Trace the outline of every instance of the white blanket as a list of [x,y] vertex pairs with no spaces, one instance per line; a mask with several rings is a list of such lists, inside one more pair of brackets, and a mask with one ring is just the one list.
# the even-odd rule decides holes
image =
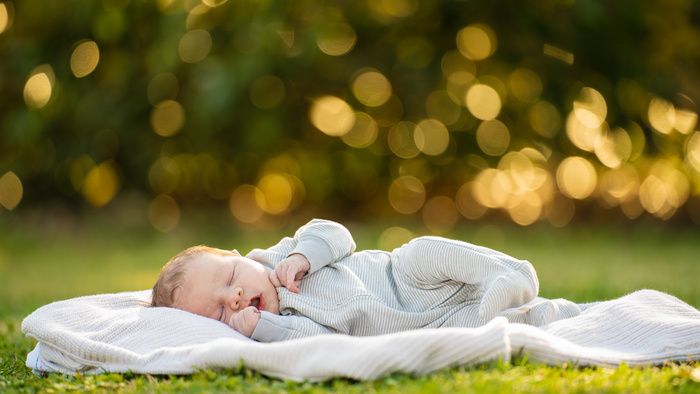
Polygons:
[[479,328],[455,328],[427,329],[370,337],[352,337],[341,335],[325,335],[278,343],[258,343],[242,336],[222,323],[175,309],[146,307],[151,291],[96,295],[60,301],[39,308],[22,322],[22,332],[38,341],[36,348],[27,356],[27,366],[37,371],[75,373],[126,372],[161,374],[184,374],[207,368],[237,368],[242,364],[269,376],[298,380],[320,380],[335,377],[374,379],[393,372],[424,374],[447,366],[476,364],[499,359],[508,361],[512,355],[527,354],[529,360],[557,365],[567,361],[582,365],[617,365],[623,362],[632,365],[657,364],[666,361],[700,360],[700,312],[675,297],[653,290],[642,290],[614,300],[595,304],[576,317],[555,322],[541,328],[510,323],[502,316]]

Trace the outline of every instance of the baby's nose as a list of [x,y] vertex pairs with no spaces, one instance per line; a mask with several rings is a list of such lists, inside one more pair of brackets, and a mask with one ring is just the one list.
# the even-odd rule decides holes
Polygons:
[[236,288],[231,292],[229,300],[229,304],[232,309],[237,310],[241,308],[243,292],[241,288]]

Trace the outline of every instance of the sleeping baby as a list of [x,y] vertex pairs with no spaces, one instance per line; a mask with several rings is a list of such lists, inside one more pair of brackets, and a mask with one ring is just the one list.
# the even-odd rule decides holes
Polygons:
[[530,263],[487,248],[460,241],[431,236],[418,237],[392,251],[368,250],[355,252],[355,242],[346,227],[331,221],[314,219],[269,249],[255,249],[244,257],[235,250],[225,250],[202,246],[191,247],[173,257],[163,268],[153,288],[152,306],[173,307],[223,322],[248,337],[261,342],[280,341],[328,333],[338,333],[356,336],[376,335],[421,328],[481,326],[496,316],[505,316],[509,321],[540,326],[559,319],[575,316],[581,312],[579,305],[563,299],[549,300],[537,297],[539,286],[537,275]]

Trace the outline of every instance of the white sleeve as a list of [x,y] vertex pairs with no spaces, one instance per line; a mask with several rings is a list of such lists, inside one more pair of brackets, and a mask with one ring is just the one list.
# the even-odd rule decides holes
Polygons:
[[303,255],[309,260],[310,266],[309,274],[325,266],[349,255],[355,250],[356,246],[351,234],[345,227],[338,223],[331,221],[319,219],[314,219],[298,229],[293,238],[287,237],[283,239],[276,245],[268,249],[254,249],[246,256],[262,263],[273,269],[282,260],[292,254],[298,253]]
[[251,335],[251,339],[261,342],[271,342],[282,341],[300,338],[317,335],[335,333],[330,329],[317,323],[306,317],[291,315],[278,315],[262,310],[260,319],[255,329]]

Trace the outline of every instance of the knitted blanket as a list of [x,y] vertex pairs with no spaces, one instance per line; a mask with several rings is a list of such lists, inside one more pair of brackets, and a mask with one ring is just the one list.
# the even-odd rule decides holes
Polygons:
[[395,372],[423,374],[448,366],[469,365],[500,359],[507,361],[514,355],[527,354],[529,360],[556,365],[567,362],[583,365],[648,365],[669,361],[700,360],[700,311],[668,294],[650,290],[642,290],[617,299],[590,305],[580,315],[539,327],[510,323],[501,316],[478,328],[452,328],[424,329],[370,337],[353,337],[341,335],[324,335],[277,343],[258,343],[242,336],[222,323],[175,309],[146,307],[150,291],[95,295],[60,301],[41,307],[22,322],[22,331],[39,342],[27,358],[27,366],[37,371],[72,373],[130,372],[157,374],[185,374],[208,368],[237,368],[242,364],[269,376],[298,380],[319,380],[337,377],[373,379]]

